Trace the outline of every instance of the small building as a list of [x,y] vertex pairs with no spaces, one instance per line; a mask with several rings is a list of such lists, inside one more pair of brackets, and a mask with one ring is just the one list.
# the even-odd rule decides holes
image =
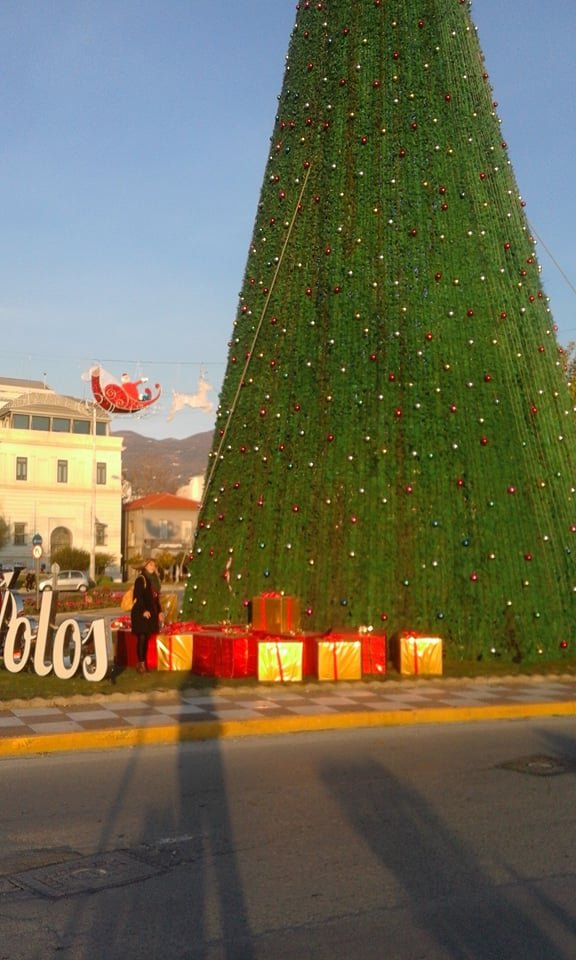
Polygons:
[[200,504],[195,500],[169,493],[154,493],[124,504],[124,549],[123,554],[125,562],[129,566],[131,558],[142,558],[169,553],[173,555],[176,563],[178,557],[189,552],[192,546],[192,540],[197,523]]

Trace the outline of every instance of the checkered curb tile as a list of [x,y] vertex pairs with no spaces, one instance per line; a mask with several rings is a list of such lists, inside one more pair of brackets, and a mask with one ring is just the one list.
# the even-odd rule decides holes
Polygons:
[[366,685],[343,684],[292,689],[287,687],[217,691],[213,694],[187,692],[178,697],[131,700],[101,699],[87,703],[6,708],[0,708],[0,739],[29,738],[38,735],[159,727],[176,727],[192,723],[282,719],[288,717],[306,717],[398,711],[424,711],[442,708],[460,710],[472,707],[525,704],[572,702],[576,700],[576,680],[543,678],[535,680],[469,681],[406,681]]

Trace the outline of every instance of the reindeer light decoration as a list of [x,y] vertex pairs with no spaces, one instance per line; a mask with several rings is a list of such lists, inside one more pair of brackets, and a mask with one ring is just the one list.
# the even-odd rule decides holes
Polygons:
[[213,388],[207,379],[204,371],[202,371],[199,377],[196,394],[186,394],[172,390],[172,403],[167,417],[167,421],[171,421],[177,413],[181,411],[186,407],[198,409],[208,413],[212,412],[213,408],[213,403],[208,400],[208,394]]

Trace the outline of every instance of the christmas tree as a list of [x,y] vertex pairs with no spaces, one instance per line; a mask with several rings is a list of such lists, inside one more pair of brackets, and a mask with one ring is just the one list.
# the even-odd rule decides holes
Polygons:
[[573,654],[576,584],[575,429],[574,412],[532,238],[501,130],[468,0],[306,0],[298,5],[217,417],[214,443],[184,603],[184,614],[206,623],[226,619],[245,623],[251,598],[265,592],[281,592],[301,598],[304,630],[366,626],[392,633],[409,628],[444,637],[448,658],[498,657],[519,661]]

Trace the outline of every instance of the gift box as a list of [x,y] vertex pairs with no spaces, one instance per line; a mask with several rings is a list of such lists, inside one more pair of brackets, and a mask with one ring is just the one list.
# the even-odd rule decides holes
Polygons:
[[252,599],[251,606],[251,623],[254,630],[273,635],[293,634],[300,631],[300,599],[278,593],[264,593]]
[[268,638],[264,640],[257,640],[258,652],[258,680],[266,682],[286,682],[301,681],[303,672],[303,640],[280,640]]
[[324,638],[316,641],[317,662],[316,673],[318,680],[360,680],[362,676],[362,643],[360,639],[344,639]]
[[376,634],[371,632],[361,635],[362,653],[362,673],[367,676],[382,675],[386,674],[386,650],[387,638],[385,634]]
[[[128,630],[118,630],[116,640],[115,663],[119,668],[136,667],[138,662],[137,653],[137,640],[136,636]],[[148,670],[157,670],[157,648],[156,643],[157,635],[151,635],[149,639],[146,661],[146,666]]]
[[402,675],[442,675],[442,638],[404,632],[399,636],[397,650],[397,668]]
[[193,657],[193,634],[158,634],[156,641],[158,671],[192,671]]
[[192,672],[198,675],[225,678],[256,677],[257,673],[257,643],[256,638],[246,632],[246,628],[242,628],[243,633],[195,631],[193,635],[193,651]]
[[161,606],[164,617],[164,624],[168,625],[173,623],[176,621],[178,612],[178,598],[176,594],[170,594],[161,594]]

